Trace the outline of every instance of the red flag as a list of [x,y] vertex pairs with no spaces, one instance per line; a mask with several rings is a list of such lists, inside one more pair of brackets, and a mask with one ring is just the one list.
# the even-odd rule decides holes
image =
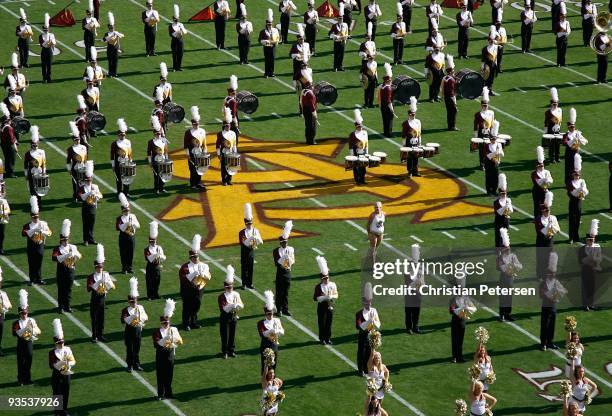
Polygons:
[[189,19],[189,22],[196,21],[213,21],[215,18],[216,13],[213,11],[212,4],[197,13]]
[[[444,0],[441,5],[442,7],[451,8],[461,8],[460,4],[461,4],[462,0]],[[480,1],[474,1],[473,6],[473,10],[475,10],[481,5]]]
[[329,0],[326,0],[321,6],[317,8],[317,10],[319,17],[325,18],[338,17],[339,15],[339,10],[330,3]]
[[75,25],[76,22],[73,14],[70,9],[64,8],[54,16],[50,18],[50,25],[57,27],[67,27]]

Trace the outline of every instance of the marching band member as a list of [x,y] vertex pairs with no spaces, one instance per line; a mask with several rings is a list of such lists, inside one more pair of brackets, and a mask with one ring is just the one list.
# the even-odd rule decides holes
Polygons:
[[163,249],[160,245],[157,244],[159,223],[156,221],[149,222],[149,244],[144,250],[144,256],[146,261],[145,276],[147,293],[147,297],[149,300],[160,299],[159,292],[161,277],[162,264],[166,259]]
[[94,9],[93,0],[89,0],[88,10],[86,8],[86,17],[82,19],[81,25],[83,32],[85,48],[85,61],[89,62],[91,57],[90,52],[91,48],[95,48],[94,44],[95,42],[95,38],[97,34],[97,29],[101,26],[96,18],[92,16]]
[[393,99],[394,91],[392,83],[392,69],[390,63],[385,63],[384,66],[385,73],[383,77],[383,82],[380,88],[380,107],[383,125],[383,136],[389,138],[393,136],[393,120],[395,116],[393,104]]
[[[90,56],[89,64],[90,63],[89,67],[87,67],[83,74],[83,79],[86,83],[88,79],[92,80],[95,87],[100,87],[104,78],[104,73],[101,67],[97,63],[97,49],[92,45],[89,52]],[[88,69],[90,66],[93,70],[93,73],[89,72]]]
[[582,416],[585,412],[588,404],[587,395],[590,392],[596,392],[598,389],[597,385],[590,379],[585,376],[585,370],[583,366],[579,366],[574,368],[571,379],[572,387],[571,397],[569,399],[569,404],[571,405],[575,403],[579,411],[578,414]]
[[373,291],[371,282],[367,282],[364,287],[362,301],[363,308],[356,313],[355,318],[356,328],[358,331],[358,344],[357,355],[358,375],[365,377],[368,370],[367,366],[369,358],[371,354],[371,349],[368,338],[370,331],[379,329],[381,325],[377,310],[372,307]]
[[502,25],[503,13],[503,9],[499,11],[498,16],[495,25],[497,35],[496,40],[496,44],[498,45],[497,62],[497,74],[503,73],[502,66],[502,62],[505,46],[508,40],[506,29]]
[[404,40],[408,32],[407,29],[406,24],[403,20],[402,4],[400,2],[396,3],[396,7],[397,5],[396,21],[391,27],[390,34],[392,39],[393,47],[393,64],[396,65],[403,64]]
[[574,164],[573,179],[567,183],[566,187],[569,200],[568,216],[569,224],[569,236],[570,244],[580,241],[579,233],[582,211],[582,201],[588,196],[589,192],[587,188],[586,183],[581,174],[582,166],[582,157],[577,152],[574,156]]
[[[511,289],[514,285],[514,280],[523,268],[515,253],[511,251],[509,234],[507,228],[501,228],[499,232],[501,241],[500,245],[501,249],[498,255],[496,264],[497,268],[500,272],[499,283],[500,287]],[[508,321],[515,321],[511,314],[512,310],[512,295],[500,295],[499,300],[499,319],[501,322]]]
[[440,18],[444,13],[440,5],[436,4],[436,0],[430,0],[430,3],[425,9],[428,25],[428,33],[431,35],[435,27],[436,31],[440,21]]
[[445,54],[441,50],[437,43],[433,47],[433,53],[427,55],[425,62],[425,77],[429,83],[429,102],[440,101],[439,93],[443,76],[444,76]]
[[556,305],[567,293],[567,291],[556,277],[558,261],[558,254],[555,252],[550,252],[544,278],[541,282],[539,288],[539,293],[542,300],[541,313],[540,348],[544,352],[548,349],[557,350],[560,348],[554,344],[555,325],[557,310]]
[[468,0],[462,0],[461,5],[461,11],[456,14],[456,20],[458,27],[458,55],[459,59],[468,59],[469,28],[473,26],[474,22],[473,17],[471,12],[467,10],[467,6]]
[[372,23],[366,25],[366,29],[365,40],[360,44],[359,51],[359,55],[361,59],[361,63],[360,74],[364,74],[366,71],[366,66],[369,61],[369,58],[376,58],[377,52],[375,43],[372,39]]
[[[488,108],[489,100],[489,89],[485,86],[482,91],[481,102],[481,110],[474,115],[474,137],[484,138],[488,138],[495,119],[495,113]],[[484,170],[484,161],[485,157],[484,150],[484,145],[479,152],[480,165]]]
[[438,29],[438,24],[434,21],[432,24],[432,28],[431,32],[426,40],[425,48],[428,54],[432,54],[436,46],[441,50],[446,47],[446,43],[443,36]]
[[221,354],[225,360],[229,356],[236,357],[235,348],[235,335],[239,312],[244,309],[244,305],[242,301],[239,293],[233,290],[234,280],[235,276],[233,266],[227,266],[226,277],[224,283],[224,292],[218,296],[218,304],[220,312],[220,326],[221,348]]
[[276,47],[280,40],[280,35],[278,29],[273,26],[273,14],[272,9],[268,9],[265,29],[261,30],[259,34],[258,41],[263,47],[265,67],[264,75],[266,78],[271,77],[275,77],[274,72],[274,66]]
[[78,180],[77,168],[85,167],[88,157],[88,152],[87,147],[80,143],[80,133],[75,121],[70,121],[69,124],[73,141],[73,145],[67,149],[66,164],[66,168],[70,175],[72,180],[73,196],[75,202],[79,202],[78,191],[80,184]]
[[332,26],[328,34],[334,43],[333,53],[334,57],[333,69],[335,72],[340,71],[344,71],[343,65],[344,53],[347,40],[349,36],[349,28],[348,24],[344,22],[345,7],[345,3],[343,2],[339,4],[339,14],[336,19],[336,23]]
[[254,289],[253,282],[253,271],[256,246],[263,244],[263,242],[259,230],[253,226],[253,215],[251,203],[246,203],[244,206],[244,218],[245,228],[239,232],[239,240],[241,251],[241,271],[242,287],[243,291],[245,288]]
[[239,7],[241,14],[240,21],[236,25],[236,31],[238,35],[239,60],[241,65],[244,64],[249,64],[248,56],[250,48],[251,40],[251,35],[253,31],[253,27],[252,22],[248,21],[247,10],[245,4],[241,3]]
[[[13,77],[7,78],[9,82],[8,93],[7,97],[2,101],[8,109],[11,118],[18,117],[24,117],[24,107],[23,100],[22,96],[17,93],[18,88]],[[19,136],[17,132],[17,139]]]
[[188,160],[188,166],[190,174],[189,182],[192,189],[199,189],[206,192],[205,184],[201,183],[202,179],[199,173],[198,174],[195,156],[202,154],[208,154],[206,131],[200,127],[200,122],[201,118],[198,106],[191,106],[191,122],[192,128],[185,131],[184,138],[184,148],[186,152]]
[[[597,55],[597,83],[600,84],[600,83],[607,84],[608,53],[602,53]],[[594,45],[596,50],[602,51],[606,51],[610,49],[610,38],[606,32],[600,32],[595,35]]]
[[225,97],[222,111],[225,115],[225,108],[229,108],[231,112],[232,117],[231,126],[231,130],[235,133],[236,139],[236,146],[238,145],[240,130],[239,131],[238,108],[238,102],[236,98],[236,95],[238,87],[238,78],[234,75],[230,75],[230,84],[227,90],[228,95]]
[[200,309],[201,305],[204,288],[210,280],[211,276],[208,265],[199,260],[201,237],[199,234],[195,234],[192,240],[191,250],[189,252],[189,262],[183,264],[179,271],[180,292],[183,303],[182,320],[183,327],[186,331],[201,328],[197,315]]
[[68,407],[72,370],[76,363],[74,355],[70,347],[65,346],[64,333],[60,319],[55,318],[52,322],[54,333],[53,342],[54,340],[54,349],[50,350],[48,354],[48,360],[49,366],[52,371],[51,379],[52,395],[61,397],[62,402],[61,406],[61,410],[56,411],[55,414],[68,415]]
[[276,291],[276,308],[280,316],[284,315],[288,316],[292,315],[288,308],[288,300],[291,281],[291,269],[295,262],[295,255],[294,248],[288,245],[288,240],[294,224],[290,220],[285,223],[281,236],[279,238],[279,247],[275,248],[273,252],[273,258],[276,269],[275,285]]
[[4,87],[7,88],[13,86],[12,88],[16,94],[21,95],[26,90],[29,85],[29,83],[24,74],[19,72],[19,59],[17,53],[13,52],[11,55],[11,73],[7,75],[7,76],[4,82]]
[[507,195],[508,187],[506,174],[500,173],[498,176],[498,197],[493,204],[494,212],[495,243],[495,247],[502,247],[502,240],[501,229],[509,229],[509,219],[514,210],[511,199]]
[[103,37],[102,41],[107,43],[106,51],[108,62],[108,77],[117,77],[117,67],[119,55],[121,51],[120,40],[125,35],[115,30],[115,20],[113,12],[108,12],[108,30]]
[[375,259],[377,249],[382,243],[384,235],[384,224],[386,216],[382,208],[382,204],[380,201],[376,201],[374,208],[374,211],[369,215],[367,224],[366,229],[367,229],[370,248],[369,248],[373,259]]
[[[424,269],[421,267],[414,269],[414,273],[408,273],[406,276],[406,284],[417,292],[413,295],[407,294],[405,297],[405,325],[407,333],[411,335],[416,334],[421,334],[422,332],[419,327],[419,323],[421,304],[421,295],[418,291],[425,283]],[[421,258],[419,243],[411,245],[411,252],[410,261],[416,265]]]
[[[376,0],[370,0],[368,5],[365,6],[364,11],[365,20],[366,26],[371,23],[372,25],[371,37],[372,41],[375,41],[377,26],[377,22],[378,18],[382,16],[382,12],[379,6],[376,2]],[[398,7],[398,16],[401,15],[401,7]]]
[[71,300],[72,288],[75,278],[75,270],[76,264],[82,257],[76,246],[69,242],[71,227],[71,222],[68,218],[63,220],[60,236],[60,244],[53,249],[52,256],[52,261],[57,262],[56,275],[56,281],[58,293],[57,297],[58,307],[58,313],[67,312],[72,312],[71,305]]
[[16,353],[18,374],[17,381],[20,386],[29,385],[33,384],[31,377],[31,370],[33,354],[33,341],[37,341],[41,331],[34,319],[29,317],[28,292],[23,289],[19,289],[19,299],[20,305],[18,309],[19,317],[12,325],[12,333],[17,339]]
[[352,18],[353,10],[357,9],[360,7],[355,0],[338,0],[338,4],[340,11],[343,6],[343,21],[347,24],[348,30],[348,38],[353,31],[356,24],[356,21]]
[[4,154],[5,170],[4,176],[8,178],[15,178],[14,169],[15,161],[18,150],[19,142],[14,128],[11,123],[11,116],[6,104],[3,101],[0,105],[0,110],[2,113],[0,141],[0,145]]
[[483,416],[488,414],[486,410],[490,411],[494,407],[497,402],[497,399],[491,395],[485,392],[483,383],[480,381],[475,381],[472,385],[469,395],[470,405],[470,411],[471,415],[476,416]]
[[565,61],[568,41],[568,37],[571,32],[570,22],[566,18],[566,14],[567,14],[565,2],[563,1],[560,6],[560,11],[559,20],[556,24],[554,31],[556,35],[557,59],[557,67],[565,67],[566,65]]
[[113,169],[116,180],[116,185],[117,195],[123,193],[127,196],[129,196],[129,185],[123,184],[121,176],[121,171],[120,167],[122,163],[131,162],[132,160],[132,149],[130,140],[126,136],[128,128],[124,118],[120,118],[116,121],[118,126],[117,139],[111,145],[110,156],[112,169]]
[[397,1],[401,4],[402,8],[402,14],[403,22],[405,23],[406,27],[407,34],[411,34],[412,33],[411,29],[411,25],[412,9],[414,5],[414,0],[399,0],[401,1]]
[[447,116],[447,129],[450,131],[456,131],[460,130],[456,126],[457,104],[456,94],[457,92],[457,83],[454,74],[454,59],[452,55],[448,54],[446,56],[446,74],[442,80],[441,87],[441,91],[445,104]]
[[[404,140],[404,146],[409,147],[418,147],[422,145],[421,128],[421,124],[420,120],[416,118],[417,106],[417,100],[414,96],[410,98],[410,103],[408,111],[408,119],[402,124],[402,137]],[[409,153],[406,164],[408,175],[410,177],[414,176],[419,177],[421,176],[418,170],[419,157],[414,153]]]
[[[452,355],[452,363],[463,363],[466,361],[463,357],[463,345],[467,320],[474,314],[477,310],[472,301],[467,295],[461,295],[451,298],[449,312],[451,315],[451,333]],[[463,280],[457,280],[456,286],[460,288],[465,288],[465,281]]]
[[140,364],[140,352],[142,333],[143,328],[148,320],[148,316],[143,306],[138,303],[139,292],[138,291],[138,279],[134,276],[129,279],[130,290],[128,297],[128,306],[122,309],[120,318],[121,324],[125,324],[124,335],[124,340],[126,348],[126,354],[127,372],[131,373],[133,370],[144,371]]
[[602,250],[599,244],[595,242],[596,238],[598,234],[599,220],[592,219],[589,232],[586,235],[586,244],[579,249],[578,258],[581,268],[582,305],[585,311],[595,311],[600,309],[594,306],[595,292],[595,285],[597,276],[597,272],[601,271],[602,254]]
[[[308,62],[308,59],[311,53],[310,49],[310,45],[306,42],[304,42],[304,27],[302,23],[297,23],[297,27],[298,31],[296,43],[292,45],[290,52],[290,57],[292,58],[293,68],[293,84],[297,91],[298,87],[298,82],[301,76],[301,71],[304,61]],[[303,58],[308,54],[308,58]]]
[[498,136],[499,126],[499,121],[495,120],[490,131],[490,143],[485,143],[484,148],[485,158],[484,162],[485,172],[485,186],[487,194],[491,196],[494,196],[498,188],[499,164],[500,166],[502,157],[505,156],[502,145],[496,141]]
[[87,119],[87,105],[84,96],[78,93],[77,97],[78,107],[76,111],[77,115],[74,120],[79,134],[80,142],[88,149],[90,145],[89,144],[88,140],[90,136],[95,136],[95,132],[93,129],[90,131]]
[[86,78],[87,87],[82,90],[80,94],[84,97],[87,107],[88,112],[94,111],[99,112],[100,96],[100,92],[99,88],[95,86],[95,76],[94,71],[92,67],[88,67],[86,71],[87,73],[87,80]]
[[500,12],[501,13],[503,13],[503,7],[509,2],[506,0],[490,0],[491,8],[491,24],[495,24],[498,20]]
[[156,355],[155,361],[157,380],[157,389],[158,393],[157,400],[168,399],[173,399],[172,387],[175,353],[177,347],[184,344],[177,328],[170,325],[170,318],[174,315],[175,303],[173,299],[166,299],[163,315],[160,318],[160,327],[154,331],[152,337]]
[[539,215],[541,204],[543,204],[547,190],[553,182],[553,178],[548,170],[544,169],[544,151],[542,147],[538,145],[537,150],[537,160],[536,169],[531,173],[531,177],[533,185],[532,190],[532,194],[534,218]]
[[[277,309],[275,305],[274,296],[273,292],[267,289],[264,293],[264,310],[265,318],[257,322],[257,328],[261,339],[260,344],[260,355],[262,374],[265,368],[276,369],[278,362],[278,355],[279,337],[283,336],[285,332],[280,319],[273,316]],[[265,362],[264,351],[269,348],[274,352],[274,362],[271,366],[267,366]]]
[[1,289],[2,285],[3,277],[2,269],[0,267],[0,357],[5,355],[2,349],[1,343],[2,341],[4,325],[6,318],[6,314],[11,308],[12,310],[12,305],[9,298],[7,293]]
[[281,42],[287,45],[288,41],[288,33],[290,22],[290,18],[293,11],[297,11],[296,5],[290,0],[281,0],[279,4],[280,19],[281,31],[280,30],[281,38]]
[[496,95],[492,88],[495,77],[497,73],[497,56],[499,52],[499,47],[496,43],[497,33],[495,26],[491,26],[487,41],[488,45],[482,48],[481,57],[481,72],[485,81],[485,85],[489,90],[490,94],[494,96]]
[[39,220],[39,206],[37,196],[30,196],[31,216],[31,221],[22,227],[22,236],[27,238],[27,246],[28,268],[29,280],[28,285],[36,284],[45,285],[45,281],[41,279],[41,270],[46,238],[50,237],[52,234],[47,222]]
[[221,164],[221,178],[223,186],[232,185],[232,177],[227,168],[226,163],[225,154],[230,153],[237,153],[236,140],[236,134],[230,129],[231,125],[232,117],[230,109],[226,107],[223,126],[223,130],[217,133],[216,148],[216,152]]
[[[349,136],[348,142],[349,148],[349,154],[358,157],[368,154],[368,133],[363,127],[363,118],[359,109],[354,109],[354,118],[355,130]],[[355,166],[353,169],[354,180],[357,185],[365,184],[366,166]]]
[[521,47],[522,53],[531,53],[530,47],[534,23],[538,20],[534,10],[532,10],[531,5],[531,0],[525,0],[524,9],[521,13]]
[[96,251],[96,257],[94,263],[94,273],[90,274],[87,279],[87,291],[91,293],[90,298],[90,313],[92,332],[91,342],[96,343],[99,341],[104,342],[108,340],[104,337],[105,305],[106,296],[110,289],[116,289],[111,277],[108,272],[104,270],[105,255],[104,246],[101,244],[97,244]]
[[586,0],[582,4],[581,8],[583,37],[583,46],[590,46],[590,40],[592,36],[594,27],[594,20],[597,15],[597,7],[593,4],[591,0]]
[[94,162],[89,159],[86,163],[85,181],[79,186],[78,195],[82,203],[82,207],[81,214],[82,218],[83,240],[84,245],[87,246],[90,244],[97,244],[97,243],[94,237],[94,229],[96,218],[98,202],[103,198],[103,196],[99,189],[98,185],[92,183],[94,171]]
[[[557,26],[560,20],[561,11],[563,6],[561,5],[566,1],[564,0],[553,0],[551,6],[551,29],[553,33],[555,33],[557,28]],[[534,11],[535,9],[535,1],[534,3]]]
[[332,324],[334,312],[334,305],[338,298],[338,292],[336,283],[329,281],[329,270],[327,262],[325,258],[317,255],[316,259],[319,269],[321,282],[315,286],[313,299],[317,304],[318,332],[319,341],[321,345],[332,345],[331,337],[332,331]]
[[574,164],[574,158],[577,153],[579,155],[580,147],[588,144],[588,140],[583,137],[581,131],[576,129],[576,124],[577,114],[575,108],[570,108],[569,116],[567,126],[568,124],[568,130],[564,135],[562,141],[565,148],[565,178],[566,184],[570,179],[571,181]]
[[[11,213],[11,209],[9,205],[8,200],[5,193],[5,187],[4,182],[0,179],[0,255],[4,255],[5,253],[4,249],[5,231],[6,226],[9,222],[9,218]],[[1,268],[0,270],[0,276],[1,274]]]
[[371,396],[375,397],[378,401],[379,409],[381,413],[378,413],[382,416],[382,407],[385,391],[384,386],[389,384],[389,371],[385,364],[383,364],[381,353],[372,349],[369,356],[367,366],[368,370],[367,377],[374,380],[375,384],[378,389],[374,395],[370,395],[369,391],[365,403],[366,415],[371,401]]
[[536,242],[536,247],[552,247],[554,235],[560,232],[559,225],[556,216],[550,214],[553,200],[553,194],[550,190],[546,191],[543,204],[540,206],[541,214],[540,216],[536,217],[535,222],[537,235]]
[[225,49],[225,30],[226,22],[229,18],[230,14],[230,8],[228,2],[225,0],[217,0],[213,3],[215,16],[214,20],[215,24],[215,31],[216,45],[218,50]]
[[29,45],[32,41],[34,35],[31,27],[28,23],[26,14],[23,8],[19,8],[20,16],[20,24],[16,28],[15,32],[18,39],[17,47],[19,54],[19,59],[20,67],[30,68],[28,62],[29,54]]
[[161,177],[161,162],[168,158],[168,141],[163,135],[163,130],[158,118],[155,116],[151,116],[151,122],[154,133],[154,138],[148,141],[147,152],[147,159],[153,171],[154,182],[154,186],[153,188],[156,194],[163,193],[167,193],[168,191],[164,189],[164,182]]
[[30,131],[31,135],[31,148],[25,155],[23,159],[24,163],[25,178],[28,182],[30,194],[36,196],[40,203],[40,198],[36,193],[34,186],[33,179],[34,175],[42,175],[46,173],[46,155],[44,150],[39,148],[39,131],[38,126],[32,126]]
[[[545,126],[544,133],[549,134],[558,134],[561,132],[562,110],[559,106],[559,98],[557,89],[553,86],[550,90],[551,100],[550,108],[546,110],[545,114],[544,125]],[[551,164],[560,162],[559,155],[561,141],[556,139],[549,145],[549,160]]]
[[53,52],[57,42],[54,34],[50,32],[50,18],[48,13],[45,13],[43,29],[43,33],[39,35],[39,44],[41,48],[41,66],[43,83],[51,83],[51,66],[53,58]]
[[318,12],[314,7],[314,0],[307,0],[307,10],[304,14],[305,36],[306,41],[310,46],[311,52],[314,57],[316,54],[316,34],[318,30],[317,25],[319,21],[319,17]]
[[182,71],[182,63],[184,48],[184,43],[183,38],[188,32],[180,21],[179,23],[180,11],[179,7],[176,3],[174,6],[173,21],[168,26],[169,34],[171,38],[171,45],[173,65],[173,71]]
[[318,121],[317,104],[317,98],[313,88],[313,84],[312,69],[307,67],[307,66],[301,70],[301,76],[300,81],[302,85],[302,89],[300,95],[299,107],[304,118],[305,128],[305,135],[306,143],[312,145],[317,144],[315,139],[316,135],[316,129]]
[[363,108],[373,108],[376,89],[378,85],[377,70],[377,63],[373,55],[368,55],[365,62],[366,62],[361,75],[362,79],[362,84],[364,88],[364,103]]
[[167,127],[166,119],[166,115],[163,108],[164,104],[164,96],[163,87],[157,86],[154,90],[154,104],[155,108],[153,110],[151,114],[154,117],[158,119],[164,133]]
[[153,92],[153,96],[156,100],[159,99],[158,95],[160,90],[162,94],[162,106],[172,101],[173,96],[172,85],[168,81],[168,71],[167,66],[165,62],[160,62],[160,81],[158,85],[154,88]]
[[141,227],[138,220],[134,214],[130,213],[130,205],[127,198],[124,193],[119,193],[118,198],[121,205],[122,214],[116,218],[116,230],[119,231],[119,247],[122,269],[122,274],[133,273],[132,265],[135,246],[135,231]]
[[157,24],[160,20],[159,12],[153,9],[153,0],[146,0],[146,10],[142,11],[141,17],[144,27],[145,44],[145,48],[146,52],[145,56],[156,56],[155,49],[155,44],[157,28]]

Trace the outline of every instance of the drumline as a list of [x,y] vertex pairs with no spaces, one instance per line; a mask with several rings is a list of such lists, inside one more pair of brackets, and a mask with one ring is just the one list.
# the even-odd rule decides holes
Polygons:
[[542,137],[542,147],[547,148],[554,143],[553,142],[553,141],[558,140],[562,140],[563,138],[563,134],[543,134]]
[[[472,138],[470,142],[470,152],[475,152],[479,150],[484,148],[485,144],[490,144],[490,138]],[[507,147],[511,145],[512,137],[506,134],[499,134],[497,138],[496,142],[501,144],[503,148]]]
[[351,170],[354,168],[362,167],[371,168],[377,167],[385,163],[387,159],[387,154],[384,152],[373,152],[371,155],[367,154],[366,155],[354,156],[349,155],[345,157],[345,170]]
[[415,146],[411,147],[409,146],[400,147],[400,162],[406,162],[410,156],[417,158],[431,158],[440,153],[440,143],[427,143],[423,146]]

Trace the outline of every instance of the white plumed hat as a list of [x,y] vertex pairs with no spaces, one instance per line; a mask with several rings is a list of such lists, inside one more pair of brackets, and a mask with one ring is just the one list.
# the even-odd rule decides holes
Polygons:
[[25,21],[27,20],[27,16],[25,10],[22,8],[19,9],[20,17],[21,19]]
[[339,13],[338,11],[339,17],[343,17],[344,15],[344,3],[340,3],[339,6]]
[[88,68],[87,66],[86,72],[87,78],[86,76],[86,81],[91,82],[93,82],[95,75],[94,69],[90,66]]
[[129,290],[129,298],[134,299],[138,297],[139,296],[138,287],[138,279],[134,276],[129,279],[130,292]]
[[495,138],[497,138],[499,133],[499,128],[500,124],[498,120],[494,120],[492,124],[492,127],[490,131],[490,135]]
[[17,53],[12,53],[11,56],[11,64],[12,68],[18,68],[19,66],[18,56]]
[[94,12],[94,4],[93,0],[89,0],[88,3],[88,9],[86,9],[92,13]]
[[552,207],[554,196],[552,191],[548,190],[545,195],[544,201],[544,205],[550,209]]
[[159,224],[157,221],[153,221],[149,223],[149,239],[155,240],[158,238],[158,234]]
[[366,35],[371,38],[373,30],[373,25],[371,21],[370,20],[367,24]]
[[385,74],[385,78],[390,78],[393,76],[392,69],[391,65],[387,62],[384,64]]
[[87,178],[92,178],[94,173],[94,161],[92,160],[87,160],[86,163],[86,172],[85,174]]
[[411,249],[411,260],[414,262],[418,262],[420,259],[420,245],[415,243],[416,244],[412,244]]
[[549,255],[548,270],[553,273],[557,273],[558,261],[558,254],[555,252],[551,252]]
[[238,88],[238,79],[235,75],[231,75],[230,78],[230,82],[229,89],[236,91]]
[[54,341],[56,342],[65,340],[64,339],[64,334],[62,324],[60,319],[59,318],[55,318],[52,322],[53,329],[54,335]]
[[104,264],[105,260],[105,250],[103,245],[99,243],[98,243],[96,247],[96,253],[95,264],[99,265]]
[[293,227],[293,223],[291,220],[287,220],[289,221],[286,221],[281,235],[281,240],[285,240],[284,241],[288,240]]
[[510,247],[510,242],[509,233],[507,228],[500,228],[500,234],[502,242],[502,246],[505,247]]
[[83,95],[79,94],[78,96],[77,94],[78,108],[82,110],[88,109],[84,99]]
[[119,118],[117,121],[118,128],[119,132],[124,133],[126,133],[128,129],[128,127],[124,119],[125,118]]
[[589,237],[594,238],[598,235],[599,225],[599,220],[597,219],[592,219],[589,232]]
[[253,219],[253,214],[252,207],[250,203],[245,203],[244,208],[244,220],[247,221],[252,221]]
[[115,24],[115,20],[114,15],[113,13],[109,11],[108,14],[108,25],[110,26],[114,26]]
[[49,29],[50,27],[50,17],[48,13],[45,13],[44,18],[44,26],[42,27]]
[[192,239],[191,249],[190,251],[190,255],[198,255],[200,251],[201,239],[201,235],[199,234],[195,234]]
[[576,172],[580,173],[582,170],[582,158],[580,154],[578,153],[577,152],[574,156],[574,172]]
[[180,9],[178,4],[174,4],[174,12],[173,17],[177,19],[179,19],[180,15]]
[[35,125],[33,127],[32,125],[30,130],[31,138],[31,143],[38,143],[40,139],[39,132],[39,127]]
[[242,16],[246,17],[247,16],[247,12],[246,5],[243,3],[241,3],[240,6],[240,8]]
[[4,102],[0,102],[0,111],[1,111],[3,116],[8,119],[9,117],[10,119],[10,112]]
[[175,301],[172,299],[166,299],[163,315],[165,317],[170,318],[173,316],[175,309]]
[[317,265],[318,265],[321,276],[329,276],[329,272],[328,265],[326,259],[322,256],[318,256],[316,257]]
[[199,107],[197,106],[192,106],[190,110],[191,112],[191,120],[197,122],[199,122],[201,118],[199,111]]
[[273,12],[271,8],[268,8],[267,13],[267,17],[266,22],[268,22],[272,23],[273,21]]
[[567,15],[567,9],[565,3],[566,2],[561,2],[560,7],[560,14],[563,15]]
[[363,300],[370,302],[373,298],[373,291],[372,284],[369,282],[367,282],[364,287],[363,290]]
[[[573,108],[570,108],[568,123],[568,124],[575,125],[576,123],[577,118],[577,114],[576,109],[572,107]],[[564,4],[563,2],[562,4]]]
[[274,293],[270,290],[266,290],[264,293],[265,302],[264,309],[266,311],[272,311],[272,312],[276,311],[276,309],[274,301]]
[[32,215],[38,215],[39,213],[39,207],[38,200],[36,196],[31,196],[30,199],[30,211]]
[[559,99],[558,92],[557,88],[553,87],[550,90],[551,101],[554,102],[559,102]]
[[417,104],[418,102],[416,97],[412,96],[410,97],[409,112],[412,113],[416,113],[417,111]]
[[297,37],[303,38],[304,36],[304,27],[302,23],[297,23]]
[[123,192],[119,193],[118,197],[121,207],[125,209],[129,209],[130,205],[128,200],[127,198]]
[[453,56],[449,54],[447,54],[446,57],[447,65],[447,69],[452,69],[455,67],[454,60]]
[[432,31],[435,30],[437,31],[438,29],[438,23],[436,19],[435,18],[431,18],[430,20],[432,28]]
[[90,49],[90,61],[97,61],[97,50],[95,46],[91,46]]
[[163,100],[163,89],[160,87],[156,87],[155,92],[155,101],[161,103]]
[[168,75],[168,71],[167,66],[165,62],[161,62],[160,65],[160,77],[166,79]]
[[401,2],[398,1],[396,4],[396,15],[400,17],[403,17],[403,10]]
[[224,286],[228,286],[233,285],[235,276],[235,270],[233,266],[229,265],[228,265],[226,269],[226,277],[224,281]]
[[154,132],[160,132],[162,128],[158,117],[156,115],[152,115],[151,118],[151,122],[152,128]]
[[19,292],[19,309],[20,311],[24,311],[28,309],[28,292],[24,289],[20,289]]
[[358,125],[361,125],[363,122],[363,118],[359,109],[355,109],[354,112],[354,123]]
[[537,156],[537,160],[538,164],[543,164],[545,159],[544,154],[544,150],[542,146],[537,146],[536,151]]
[[67,238],[70,236],[71,230],[71,221],[68,219],[64,219],[62,223],[60,238]]
[[482,91],[481,102],[484,103],[488,103],[489,101],[489,88],[485,86]]
[[[497,22],[502,23],[503,19],[503,8],[499,8],[498,11]],[[464,1],[467,3],[467,0]]]
[[232,115],[231,109],[229,107],[225,107],[224,110],[224,122],[225,124],[229,124],[231,123],[233,118]]
[[506,174],[502,173],[501,172],[498,176],[498,189],[501,191],[507,191],[507,179]]
[[80,138],[80,135],[79,130],[75,122],[70,120],[69,125],[71,132],[71,134],[73,138]]

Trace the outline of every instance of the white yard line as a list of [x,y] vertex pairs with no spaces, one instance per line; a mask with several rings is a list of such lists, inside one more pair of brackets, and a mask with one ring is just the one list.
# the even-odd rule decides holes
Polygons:
[[49,3],[53,5],[57,4],[55,2],[51,0],[47,0],[48,2]]
[[456,238],[455,236],[446,231],[441,231],[441,233],[445,235],[449,238],[455,240]]
[[358,249],[353,246],[352,245],[348,243],[344,243],[344,247],[345,246],[348,248],[353,251],[358,251]]
[[249,121],[252,121],[252,118],[246,114],[243,114],[243,118]]
[[311,247],[312,250],[319,255],[321,256],[325,255],[323,254],[325,253],[320,250],[314,247]]
[[134,132],[134,133],[138,133],[139,132],[136,128],[132,127],[129,127],[128,130]]
[[577,85],[571,82],[567,82],[565,83],[573,87],[578,87]]
[[223,124],[223,121],[221,119],[217,118],[214,119],[218,122],[218,123]]
[[549,91],[550,89],[550,87],[544,84],[540,84],[540,85],[544,90]]
[[273,112],[270,114],[277,118],[281,118],[281,116],[275,112]]
[[180,269],[182,266],[178,264],[173,265],[178,269]]
[[515,231],[519,231],[519,228],[513,225],[510,225],[510,228]]
[[423,240],[422,240],[416,236],[414,235],[409,236],[416,241],[420,243],[423,243]]
[[75,279],[73,283],[75,286],[79,287],[82,285]]
[[526,93],[527,92],[518,87],[514,87],[514,89],[522,93]]
[[475,227],[474,226],[474,230],[484,235],[488,235],[489,234],[485,231],[480,229],[481,228]]
[[606,218],[612,220],[612,216],[609,215],[605,213],[601,212],[600,211],[600,215],[601,215]]
[[142,274],[146,274],[146,270],[144,269],[140,269],[140,271]]

